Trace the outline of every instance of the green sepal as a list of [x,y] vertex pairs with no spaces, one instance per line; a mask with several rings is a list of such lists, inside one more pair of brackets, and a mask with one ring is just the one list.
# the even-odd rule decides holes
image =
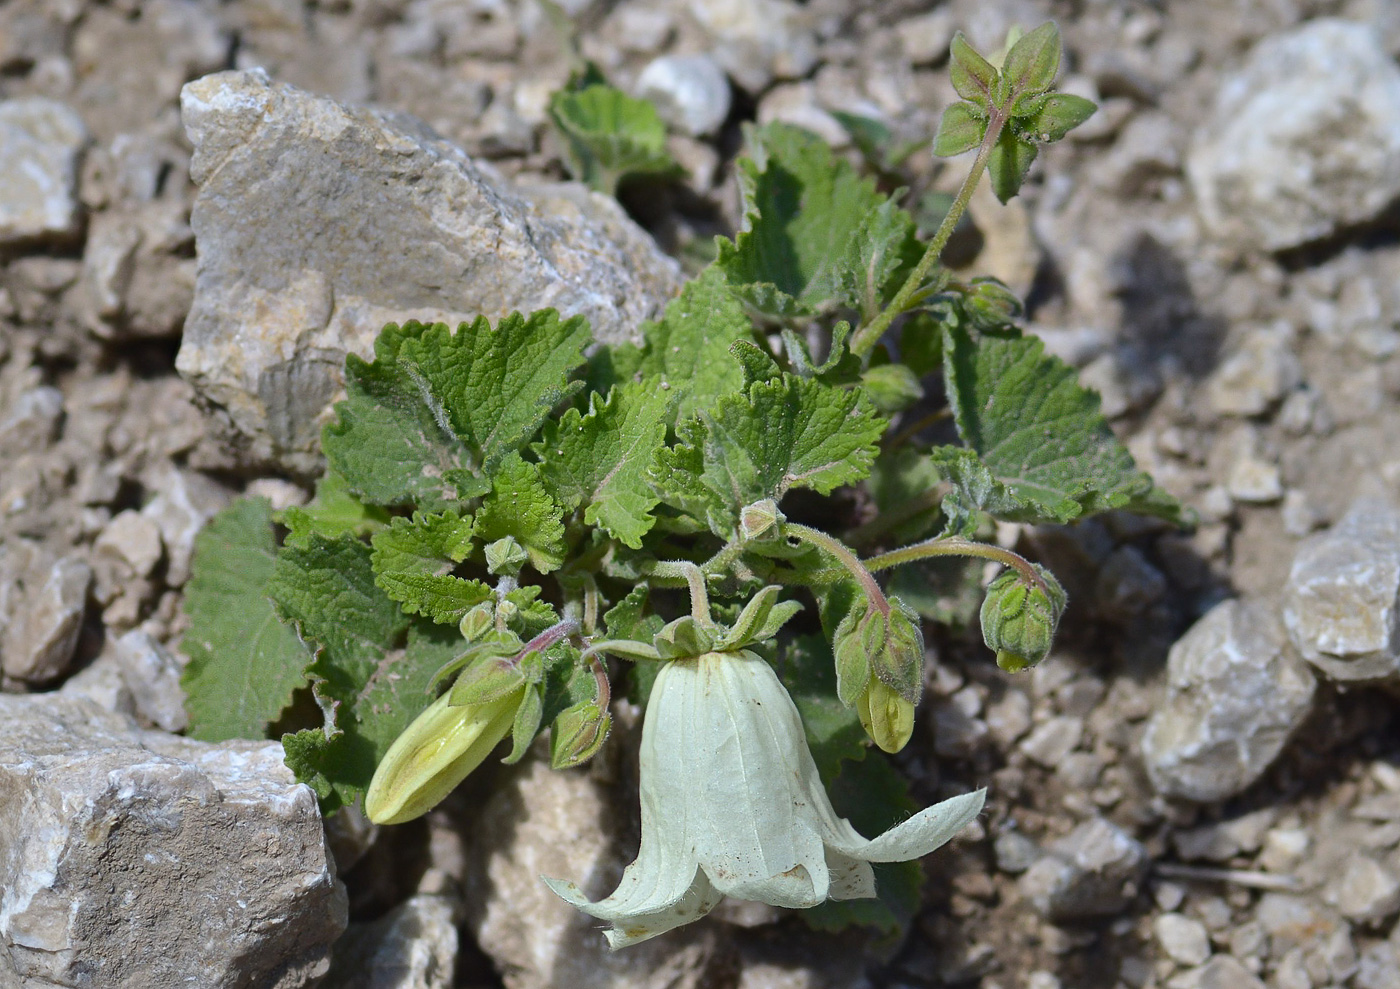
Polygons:
[[1038,664],[1048,654],[1067,602],[1067,596],[1055,577],[1045,568],[1035,565],[1035,570],[1044,586],[1028,580],[1018,570],[1008,569],[989,585],[980,613],[984,642],[996,653],[998,666],[1009,672],[1018,672]]
[[997,69],[972,47],[960,30],[955,34],[950,46],[950,80],[958,95],[978,108],[989,109],[996,94],[998,75]]
[[1016,195],[1038,153],[1038,145],[1018,136],[1011,127],[1005,127],[1000,134],[986,163],[992,190],[1003,205]]
[[611,716],[595,702],[590,701],[575,705],[560,713],[554,722],[551,732],[551,767],[557,770],[572,768],[587,762],[597,753],[608,736],[611,726]]
[[971,103],[960,101],[947,106],[943,114],[933,143],[933,153],[940,157],[952,157],[977,148],[984,138],[988,124],[987,113]]
[[798,601],[779,602],[778,598],[782,589],[775,585],[767,585],[747,602],[734,624],[715,644],[715,651],[731,651],[745,648],[772,638],[791,617],[801,610],[802,606]]
[[1017,40],[1004,59],[1000,71],[1000,85],[1005,95],[1005,107],[1014,117],[1024,101],[1045,93],[1053,83],[1059,68],[1061,56],[1061,41],[1058,29],[1054,22],[1046,22]]
[[851,609],[842,618],[833,637],[833,652],[837,682],[837,695],[842,704],[849,708],[853,706],[865,691],[871,675],[870,657],[880,646],[884,631],[882,617],[873,609],[869,608],[864,596],[857,599]]
[[716,639],[715,628],[703,624],[693,617],[687,615],[670,622],[659,631],[654,638],[653,643],[661,659],[666,660],[692,658],[714,650]]
[[1040,143],[1050,143],[1060,140],[1070,131],[1087,121],[1097,109],[1097,105],[1088,99],[1071,94],[1053,93],[1039,99],[1035,112],[1017,120],[1014,124],[1022,134]]
[[531,685],[524,692],[519,706],[516,711],[511,729],[512,747],[510,753],[501,761],[509,766],[518,762],[523,758],[540,729],[543,713],[543,700],[542,691],[539,685]]
[[500,656],[489,648],[481,648],[477,662],[463,671],[451,689],[449,703],[453,706],[489,703],[509,694],[528,681],[520,663],[515,661],[513,656]]

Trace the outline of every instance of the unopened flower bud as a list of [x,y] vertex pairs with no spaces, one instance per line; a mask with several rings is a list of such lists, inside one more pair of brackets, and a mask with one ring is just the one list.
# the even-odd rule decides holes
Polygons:
[[876,678],[872,678],[857,704],[857,710],[863,727],[870,738],[885,752],[894,753],[902,750],[912,736],[915,710],[914,705]]
[[744,507],[740,513],[740,537],[745,541],[776,537],[785,518],[773,499],[764,499]]
[[1049,571],[1037,565],[1035,570],[1042,584],[1029,580],[1016,570],[1007,570],[989,586],[980,613],[984,641],[996,654],[998,666],[1009,672],[1018,672],[1038,664],[1048,653],[1067,602],[1065,591]]
[[995,278],[976,278],[969,283],[964,300],[964,308],[974,328],[980,331],[996,330],[1006,327],[1022,316],[1024,311],[1021,301],[1009,288]]
[[529,559],[527,552],[514,537],[506,536],[487,545],[484,551],[488,571],[494,575],[516,577]]
[[551,735],[551,766],[556,769],[564,769],[578,766],[592,758],[601,747],[609,732],[611,725],[611,716],[595,702],[589,701],[565,709],[555,720]]

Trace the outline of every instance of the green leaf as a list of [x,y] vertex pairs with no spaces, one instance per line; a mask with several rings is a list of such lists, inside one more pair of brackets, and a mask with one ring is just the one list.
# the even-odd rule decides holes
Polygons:
[[[1099,411],[1099,396],[1079,385],[1073,367],[1044,352],[1043,342],[1033,337],[972,337],[962,330],[945,330],[945,386],[961,438],[980,457],[994,483],[985,496],[990,512],[1005,510],[1013,520],[1026,511],[1040,513],[1042,521],[1058,521],[1120,508],[1157,516],[1179,524],[1183,521],[1180,504],[1156,489],[1150,476],[1138,469]],[[1027,508],[1000,508],[1006,495]]]
[[944,479],[927,455],[906,445],[878,457],[866,485],[879,511],[881,520],[898,520],[887,529],[882,529],[893,544],[902,544],[914,541],[928,534],[938,513],[935,508],[922,499]]
[[267,589],[285,620],[294,622],[302,638],[323,647],[311,669],[335,687],[363,678],[396,644],[409,623],[395,602],[376,585],[371,560],[371,548],[348,534],[331,541],[313,533],[305,547],[285,547],[277,557]]
[[619,90],[603,84],[593,84],[580,90],[556,92],[549,103],[549,116],[566,144],[569,169],[574,177],[607,194],[613,194],[622,178],[635,175],[672,176],[682,171],[667,150],[665,127],[653,105],[648,101],[631,97]]
[[642,332],[646,343],[634,371],[642,375],[659,375],[676,396],[675,419],[685,419],[699,408],[709,407],[718,397],[740,389],[745,384],[741,368],[728,353],[732,342],[750,339],[754,328],[731,290],[722,271],[712,264],[685,285],[679,296],[668,304],[660,321],[643,323]]
[[842,705],[836,695],[836,679],[831,650],[826,638],[819,636],[799,636],[788,645],[777,668],[781,680],[791,696],[802,718],[807,741],[824,782],[828,784],[840,773],[843,760],[861,761],[867,752],[866,736],[855,710]]
[[981,109],[989,109],[994,98],[998,80],[998,73],[995,67],[976,51],[960,31],[955,34],[950,47],[950,81],[959,96]]
[[1065,523],[1078,516],[1083,511],[1078,501],[1059,492],[1027,486],[1023,492],[998,480],[974,450],[954,446],[943,446],[932,449],[930,463],[954,489],[943,500],[942,509],[947,521],[947,532],[970,536],[978,529],[982,511],[1002,521]]
[[1014,123],[1023,136],[1042,143],[1049,143],[1060,140],[1071,130],[1088,120],[1097,109],[1096,104],[1089,100],[1072,94],[1056,93],[1045,97],[1040,101],[1035,113]]
[[826,495],[840,485],[856,483],[868,474],[886,423],[859,391],[832,387],[815,380],[786,375],[779,379],[753,383],[746,393],[722,397],[712,412],[678,430],[690,450],[662,452],[658,458],[662,470],[655,476],[664,499],[677,507],[707,521],[720,536],[734,532],[742,507],[769,497],[777,501],[793,487],[806,487]]
[[394,518],[389,529],[377,533],[372,540],[372,563],[378,585],[409,614],[420,614],[440,623],[457,623],[470,608],[492,596],[490,588],[481,582],[453,576],[450,571],[467,557],[471,548],[472,521],[450,510],[436,515],[415,514],[410,518]]
[[1037,144],[1017,136],[1013,128],[1007,126],[1000,134],[988,159],[987,168],[992,188],[999,201],[1004,204],[1016,195],[1038,153]]
[[367,789],[378,764],[400,733],[435,699],[430,689],[434,673],[462,649],[462,638],[455,630],[419,621],[410,626],[406,647],[383,652],[375,663],[358,666],[353,677],[336,676],[335,682],[318,682],[316,688],[327,720],[325,726],[282,736],[286,762],[300,781],[308,784],[317,792],[323,813],[329,814],[341,806],[353,804]]
[[291,702],[293,692],[305,682],[304,669],[311,657],[293,630],[279,620],[266,590],[273,571],[276,550],[270,505],[265,499],[240,499],[214,517],[197,537],[184,607],[190,623],[180,645],[190,661],[180,677],[187,697],[191,736],[208,742],[234,738],[264,738],[265,729]]
[[637,585],[621,600],[603,615],[603,623],[608,639],[631,639],[648,643],[665,623],[659,616],[646,614],[646,606],[649,595],[649,586],[644,583]]
[[389,514],[381,507],[363,504],[353,495],[344,479],[331,469],[317,482],[315,498],[305,506],[289,508],[273,517],[290,530],[285,541],[288,545],[305,546],[311,533],[315,532],[327,538],[334,538],[347,532],[362,536],[376,532],[389,522]]
[[571,408],[559,420],[547,422],[541,441],[532,448],[540,459],[544,480],[567,511],[584,506],[584,522],[600,526],[625,544],[637,550],[655,521],[650,512],[660,501],[646,480],[655,453],[665,444],[667,412],[673,396],[654,378],[614,388],[603,402],[593,393],[587,414]]
[[767,381],[781,377],[782,370],[771,354],[749,340],[738,340],[730,345],[729,351],[741,370],[743,378],[743,389],[757,381]]
[[916,237],[914,219],[890,198],[866,215],[844,251],[845,255],[836,274],[836,296],[845,304],[861,312],[865,320],[873,319],[898,290],[924,251]]
[[510,535],[526,550],[535,569],[544,574],[558,568],[565,558],[563,511],[550,494],[542,476],[540,465],[524,461],[518,454],[512,454],[499,467],[493,479],[492,491],[476,514],[474,534],[486,544]]
[[840,296],[839,275],[846,263],[847,250],[869,215],[887,201],[871,180],[862,178],[850,164],[836,157],[824,141],[798,128],[779,123],[750,131],[755,157],[739,159],[742,186],[746,189],[747,227],[733,242],[721,240],[716,264],[745,303],[762,314],[784,318],[818,312]]
[[984,137],[988,125],[987,114],[968,102],[955,102],[947,107],[943,113],[933,146],[934,154],[941,157],[952,157],[969,151],[979,146]]
[[322,443],[332,467],[343,475],[352,491],[375,505],[413,504],[428,510],[486,492],[485,478],[506,455],[516,451],[531,438],[552,407],[577,388],[568,384],[569,373],[583,362],[581,351],[591,335],[582,316],[562,321],[554,310],[542,310],[527,317],[512,312],[493,329],[483,316],[452,333],[445,324],[389,324],[376,340],[373,364],[347,357],[347,400],[337,405],[338,421],[327,426]]
[[924,397],[924,392],[918,377],[910,368],[902,364],[886,364],[869,367],[861,376],[861,382],[868,397],[881,412],[890,414],[904,410]]
[[1027,99],[1045,93],[1053,83],[1059,68],[1061,53],[1061,41],[1058,29],[1054,22],[1046,22],[1020,38],[1011,48],[1003,62],[1000,73],[1001,83],[1010,99],[1007,108],[1014,115],[1019,103]]

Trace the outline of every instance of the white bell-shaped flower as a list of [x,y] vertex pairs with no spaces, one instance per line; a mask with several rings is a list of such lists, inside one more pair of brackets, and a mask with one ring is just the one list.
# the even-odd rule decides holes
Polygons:
[[872,840],[862,837],[831,805],[806,742],[800,714],[770,665],[751,651],[717,652],[670,662],[657,675],[646,714],[640,751],[641,845],[637,859],[628,867],[614,893],[591,903],[574,882],[545,879],[552,890],[579,909],[614,925],[605,934],[613,949],[634,944],[704,916],[726,895],[791,908],[809,908],[829,899],[873,898],[876,889],[870,863],[906,861],[922,857],[947,842],[981,812],[985,790],[939,802]]

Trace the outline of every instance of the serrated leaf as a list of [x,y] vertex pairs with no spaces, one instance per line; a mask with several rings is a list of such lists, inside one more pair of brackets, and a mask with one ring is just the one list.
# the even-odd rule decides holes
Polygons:
[[705,426],[697,416],[677,423],[677,444],[671,447],[664,447],[657,452],[649,473],[650,482],[663,503],[706,524],[717,531],[727,531],[732,524],[726,519],[726,500],[704,483],[705,463],[704,447],[706,432]]
[[419,614],[437,623],[455,625],[475,606],[493,597],[492,588],[479,580],[463,578],[448,574],[440,575],[417,573],[392,572],[378,575],[377,580],[381,588],[409,614]]
[[540,465],[524,461],[519,455],[513,454],[500,465],[493,478],[492,491],[476,514],[474,535],[486,544],[510,535],[526,550],[535,569],[544,574],[558,568],[565,557],[563,510],[552,497],[544,481]]
[[785,318],[818,312],[839,297],[839,274],[846,262],[846,251],[868,215],[887,201],[871,180],[862,178],[850,164],[838,158],[822,140],[798,128],[778,123],[750,131],[755,157],[739,160],[746,197],[748,227],[732,241],[720,240],[716,266],[722,270],[734,291],[754,310],[776,317]]
[[[1156,489],[1150,476],[1140,470],[1099,411],[1099,396],[1079,385],[1073,367],[1044,352],[1043,342],[1033,337],[971,336],[963,330],[945,330],[945,386],[961,438],[981,459],[994,483],[1021,504],[1043,512],[1046,522],[1120,509],[1154,515],[1181,524],[1181,505]],[[994,500],[1002,496],[992,488],[986,497]]]
[[872,366],[861,375],[861,383],[867,396],[882,413],[890,414],[904,410],[924,397],[924,392],[918,376],[904,364],[892,363]]
[[946,108],[941,118],[938,130],[934,139],[933,153],[941,157],[952,157],[969,151],[979,146],[986,132],[988,121],[985,113],[980,113],[972,104],[965,102],[955,102]]
[[364,504],[355,497],[342,477],[331,469],[317,482],[315,497],[305,506],[288,508],[276,515],[275,519],[289,529],[285,542],[289,545],[305,545],[311,532],[315,532],[327,538],[334,538],[346,532],[364,536],[377,531],[389,523],[389,515],[382,507]]
[[772,355],[749,340],[738,340],[730,345],[729,352],[740,368],[743,378],[743,389],[757,381],[765,381],[781,377],[782,370]]
[[[336,675],[334,684],[329,680],[316,684],[328,722],[323,728],[310,729],[282,736],[286,762],[300,781],[311,785],[319,796],[323,814],[354,803],[367,790],[376,766],[402,731],[435,699],[429,689],[435,672],[461,650],[462,640],[456,630],[419,621],[410,626],[406,647],[383,652],[376,663],[356,666],[353,676]],[[324,657],[318,658],[314,673],[324,673]]]
[[989,108],[995,95],[998,79],[997,69],[972,47],[960,30],[955,34],[950,47],[950,81],[959,96],[980,108]]
[[679,296],[668,304],[660,321],[643,323],[642,333],[646,343],[634,370],[640,375],[658,375],[676,395],[675,419],[685,419],[698,408],[707,407],[718,397],[740,389],[744,385],[742,371],[728,352],[732,342],[750,339],[753,331],[751,322],[731,290],[723,272],[713,264],[684,286]]
[[330,683],[332,696],[338,696],[341,685],[364,678],[385,653],[395,647],[410,621],[376,583],[371,561],[371,547],[348,535],[330,541],[313,533],[305,547],[285,547],[277,558],[267,588],[283,618],[295,624],[302,639],[323,647],[311,669]]
[[528,442],[553,406],[569,394],[568,374],[582,363],[582,349],[591,335],[582,316],[561,321],[554,310],[542,310],[527,317],[512,312],[493,329],[484,316],[452,333],[445,324],[389,324],[376,340],[374,362],[347,357],[347,399],[337,405],[338,421],[327,425],[322,443],[332,467],[344,476],[350,489],[370,503],[384,505],[413,504],[428,510],[487,491],[486,477],[504,457]]
[[670,393],[654,378],[616,387],[601,402],[594,392],[586,415],[570,408],[559,420],[547,422],[541,441],[532,448],[540,458],[542,477],[566,510],[584,507],[584,523],[600,526],[629,547],[641,549],[641,540],[655,522],[650,512],[660,501],[646,480],[654,455],[664,445]]
[[785,374],[781,379],[752,384],[747,393],[723,398],[710,415],[702,415],[705,426],[703,483],[722,500],[735,522],[742,507],[769,497],[778,501],[790,488],[805,487],[826,495],[840,485],[856,483],[867,475],[886,423],[857,391],[831,387],[815,380]]
[[1006,127],[999,135],[987,162],[987,169],[992,189],[1000,202],[1004,204],[1016,195],[1038,153],[1038,145],[1016,135],[1014,128]]
[[892,544],[908,543],[927,535],[937,517],[937,509],[922,500],[943,478],[928,456],[917,450],[906,446],[884,453],[874,464],[867,486],[880,513],[878,518],[891,524],[881,530]]
[[373,567],[376,573],[399,572],[441,574],[449,572],[454,565],[465,560],[471,550],[472,520],[451,509],[435,514],[416,512],[410,517],[395,517],[388,528],[377,533],[371,539]]
[[190,624],[182,639],[181,649],[190,660],[181,677],[190,721],[189,735],[205,741],[264,737],[264,730],[291,702],[293,692],[305,682],[304,668],[312,657],[291,627],[281,623],[266,589],[274,568],[276,549],[270,505],[265,499],[240,499],[214,517],[197,536],[184,605]]
[[518,609],[511,622],[511,628],[524,640],[529,640],[559,622],[560,617],[551,604],[539,599],[542,590],[539,586],[527,585],[509,592],[505,599]]
[[1011,102],[1008,108],[1014,115],[1018,102],[1042,94],[1052,85],[1059,68],[1061,53],[1061,41],[1058,29],[1054,22],[1046,22],[1017,40],[1005,57],[1000,72],[1002,83]]
[[613,194],[621,180],[627,176],[648,174],[662,176],[679,174],[680,168],[667,150],[665,127],[651,102],[631,97],[619,90],[604,84],[593,84],[578,90],[556,92],[549,103],[549,117],[566,143],[569,168],[574,177],[607,194]]

